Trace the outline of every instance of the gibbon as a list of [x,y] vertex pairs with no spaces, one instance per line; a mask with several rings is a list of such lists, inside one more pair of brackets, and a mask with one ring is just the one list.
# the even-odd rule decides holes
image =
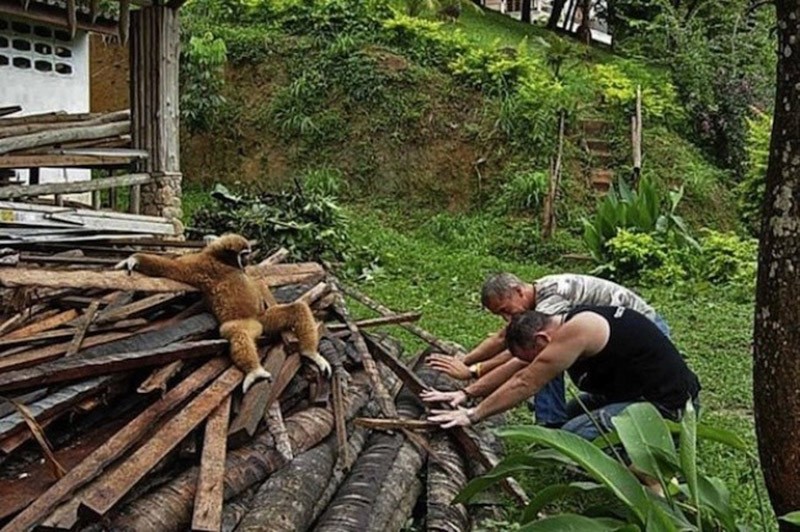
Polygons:
[[270,333],[293,329],[298,338],[301,354],[313,361],[326,376],[331,377],[331,366],[318,352],[319,339],[315,320],[309,306],[302,302],[278,305],[268,308],[259,284],[244,271],[252,250],[248,240],[238,234],[227,234],[209,242],[201,251],[172,258],[140,253],[136,253],[116,265],[115,269],[126,269],[129,273],[135,270],[150,276],[163,277],[190,284],[202,292],[212,312],[220,323],[219,334],[230,342],[230,358],[245,374],[242,390],[246,393],[253,383],[260,379],[271,379],[271,375],[261,366],[255,340],[265,332]]

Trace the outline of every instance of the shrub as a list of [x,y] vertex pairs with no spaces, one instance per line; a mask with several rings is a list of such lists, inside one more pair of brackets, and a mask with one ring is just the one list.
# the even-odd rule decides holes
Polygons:
[[223,186],[217,185],[212,194],[216,204],[197,210],[192,221],[193,231],[203,234],[214,233],[236,232],[259,241],[259,246],[265,251],[283,246],[287,248],[296,259],[342,261],[351,257],[355,251],[352,247],[348,230],[348,220],[334,199],[314,190],[304,190],[298,185],[295,189],[274,193],[259,194],[248,192],[236,195]]
[[515,173],[510,180],[503,184],[494,201],[497,210],[503,213],[524,213],[530,215],[539,211],[548,192],[549,186],[549,177],[546,171],[537,170],[533,171]]
[[760,229],[760,212],[765,190],[765,182],[769,156],[769,148],[772,123],[771,117],[767,114],[762,114],[748,121],[747,149],[748,155],[748,165],[744,180],[738,185],[736,190],[742,219],[752,235],[757,235]]
[[718,284],[729,283],[754,289],[757,267],[758,241],[752,238],[743,239],[733,233],[721,233],[706,229],[700,241],[702,250],[701,273],[702,277]]
[[215,123],[217,111],[225,101],[221,93],[224,82],[224,67],[226,60],[226,46],[223,40],[215,37],[210,31],[200,36],[191,36],[182,49],[180,65],[181,98],[180,107],[182,121],[189,131],[201,131],[210,129]]

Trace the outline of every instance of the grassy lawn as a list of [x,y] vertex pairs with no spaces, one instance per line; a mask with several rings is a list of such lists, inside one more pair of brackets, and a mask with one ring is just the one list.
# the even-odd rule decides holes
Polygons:
[[[412,220],[389,211],[375,212],[362,207],[351,210],[353,237],[361,244],[369,246],[381,257],[380,268],[370,272],[360,284],[362,290],[397,311],[420,310],[423,314],[420,325],[444,339],[455,341],[469,348],[503,324],[500,320],[481,309],[478,292],[484,276],[493,271],[509,270],[528,280],[559,270],[529,262],[503,261],[487,253],[489,246],[502,228],[481,225],[487,222],[473,218],[418,216]],[[701,422],[735,431],[750,443],[755,454],[755,439],[752,410],[752,361],[750,352],[753,301],[738,300],[722,291],[705,285],[638,290],[665,316],[671,328],[674,340],[700,378],[703,388]],[[700,470],[724,480],[732,495],[733,505],[741,510],[744,522],[756,529],[761,529],[757,500],[746,456],[715,444],[699,442]],[[559,479],[551,470],[522,479],[524,488],[531,494]],[[392,334],[402,339],[410,356],[423,346],[417,340],[392,329]],[[511,412],[510,419],[516,423],[528,423],[532,421],[525,407]],[[351,301],[355,314],[370,314]],[[763,485],[759,488],[765,497]]]

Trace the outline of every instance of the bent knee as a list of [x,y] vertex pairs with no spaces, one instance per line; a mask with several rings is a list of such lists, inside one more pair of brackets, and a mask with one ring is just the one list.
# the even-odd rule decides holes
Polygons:
[[233,320],[222,323],[219,328],[219,332],[222,337],[226,339],[230,339],[236,336],[242,335],[252,338],[256,338],[262,335],[263,328],[260,322],[254,319],[249,319],[245,320]]

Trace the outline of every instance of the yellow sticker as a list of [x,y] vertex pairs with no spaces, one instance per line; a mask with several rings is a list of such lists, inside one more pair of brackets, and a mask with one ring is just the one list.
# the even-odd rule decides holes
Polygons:
[[7,222],[11,222],[15,221],[15,214],[13,210],[0,210],[0,220]]

